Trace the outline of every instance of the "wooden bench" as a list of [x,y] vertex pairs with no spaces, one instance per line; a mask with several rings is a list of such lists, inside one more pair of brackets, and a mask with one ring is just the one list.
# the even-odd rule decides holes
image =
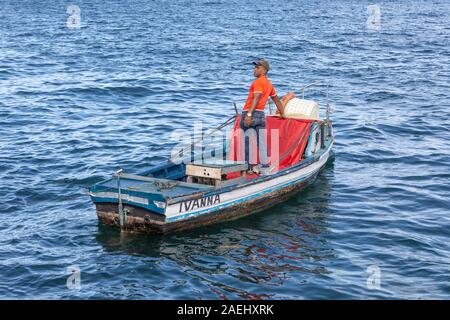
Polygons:
[[193,183],[197,183],[217,186],[220,185],[225,178],[228,173],[235,172],[240,172],[240,177],[244,176],[248,168],[248,164],[244,162],[240,162],[229,160],[205,160],[201,163],[194,163],[186,165],[186,172],[187,178],[186,182]]

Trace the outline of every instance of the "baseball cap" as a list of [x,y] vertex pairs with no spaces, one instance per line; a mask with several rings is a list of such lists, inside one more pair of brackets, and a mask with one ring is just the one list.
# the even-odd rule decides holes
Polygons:
[[263,59],[258,59],[260,60],[254,61],[251,63],[257,66],[263,66],[268,72],[270,69],[269,64],[267,60]]

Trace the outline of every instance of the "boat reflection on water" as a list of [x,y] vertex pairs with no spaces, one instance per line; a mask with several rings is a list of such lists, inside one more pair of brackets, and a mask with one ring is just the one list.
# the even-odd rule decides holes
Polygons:
[[325,266],[327,261],[334,258],[334,254],[326,239],[328,206],[331,193],[331,182],[333,178],[333,164],[331,160],[321,173],[314,184],[285,202],[260,213],[244,218],[183,232],[166,235],[157,235],[122,233],[117,230],[100,224],[97,239],[106,252],[132,255],[146,258],[145,262],[152,261],[159,262],[158,268],[164,268],[164,263],[167,259],[185,273],[186,278],[195,278],[208,286],[215,298],[227,299],[234,298],[255,299],[272,298],[282,285],[288,295],[290,291],[301,290],[298,285],[307,284],[309,276],[320,274],[325,275],[329,273]]

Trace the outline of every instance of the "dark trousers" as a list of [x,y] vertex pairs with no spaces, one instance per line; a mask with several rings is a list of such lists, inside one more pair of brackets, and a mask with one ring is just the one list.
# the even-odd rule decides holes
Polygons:
[[244,130],[245,148],[245,161],[250,164],[256,164],[257,155],[253,155],[250,158],[250,138],[256,136],[256,141],[258,148],[259,152],[259,156],[262,166],[268,166],[266,136],[265,127],[266,129],[266,123],[264,111],[255,110],[252,114],[252,118],[251,123],[249,127],[245,127],[244,122],[247,112],[248,111],[243,111],[240,121],[240,128]]

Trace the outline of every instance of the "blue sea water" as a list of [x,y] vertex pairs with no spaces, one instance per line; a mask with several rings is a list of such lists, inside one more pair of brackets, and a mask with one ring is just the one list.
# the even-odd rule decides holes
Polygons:
[[[0,0],[0,285],[0,299],[450,299],[450,132],[450,2],[445,0],[423,1],[239,1],[235,0],[167,1],[10,1]],[[328,82],[336,138],[334,162],[329,164],[313,186],[274,208],[246,218],[167,236],[125,234],[98,224],[95,209],[86,193],[86,187],[107,177],[119,167],[135,173],[164,159],[176,143],[171,137],[173,130],[190,128],[196,120],[214,126],[233,113],[232,100],[243,101],[253,77],[250,60],[264,56],[273,66],[269,76],[280,95],[319,79]],[[69,28],[67,8],[73,4],[80,8],[80,28]],[[67,286],[71,269],[80,271],[80,287]],[[375,27],[368,20],[373,13],[371,4],[379,7],[380,24]]]

